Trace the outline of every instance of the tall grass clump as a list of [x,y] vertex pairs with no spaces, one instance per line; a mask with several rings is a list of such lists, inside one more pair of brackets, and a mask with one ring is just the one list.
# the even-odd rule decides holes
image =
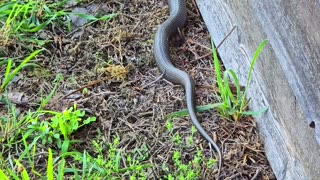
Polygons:
[[[243,115],[257,115],[267,111],[268,108],[264,108],[258,111],[247,111],[247,107],[249,102],[247,99],[247,94],[252,75],[254,65],[256,62],[260,53],[267,42],[265,39],[258,47],[254,54],[252,61],[251,61],[249,70],[244,91],[242,91],[240,86],[239,79],[233,70],[229,69],[225,71],[222,76],[221,72],[220,65],[217,53],[212,42],[212,50],[214,65],[216,76],[216,80],[220,94],[217,95],[218,103],[216,107],[221,115],[227,118],[231,118],[237,122]],[[230,86],[231,81],[235,85],[236,93],[232,93]]]
[[[216,93],[216,97],[219,103],[210,104],[196,107],[196,112],[201,112],[212,109],[217,109],[220,115],[228,119],[234,119],[232,120],[237,121],[243,116],[258,115],[263,113],[267,111],[267,107],[257,111],[248,111],[247,109],[249,102],[247,99],[247,94],[251,80],[252,76],[253,68],[257,60],[259,55],[266,44],[268,40],[264,40],[258,47],[254,54],[252,61],[251,61],[244,91],[241,88],[238,76],[236,74],[233,70],[229,69],[225,71],[222,75],[219,61],[217,53],[212,42],[212,52],[213,58],[214,68],[216,75],[216,80],[219,91],[219,93]],[[180,111],[174,112],[168,115],[167,114],[167,118],[179,117],[187,115],[188,113],[186,109]],[[234,94],[231,90],[231,83],[233,83],[235,87],[236,91]]]
[[34,0],[25,1],[19,0],[10,0],[0,4],[0,45],[5,46],[9,44],[13,44],[17,41],[24,42],[31,42],[37,44],[41,46],[44,42],[33,36],[33,34],[43,29],[54,22],[59,25],[64,27],[66,23],[68,30],[71,28],[70,21],[68,14],[62,7],[67,1],[66,0],[58,2],[50,3],[46,1]]

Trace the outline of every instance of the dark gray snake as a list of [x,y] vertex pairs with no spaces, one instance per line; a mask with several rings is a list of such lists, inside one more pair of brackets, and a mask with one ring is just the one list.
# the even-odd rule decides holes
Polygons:
[[197,119],[195,111],[194,97],[195,87],[193,80],[187,73],[177,68],[171,63],[169,51],[169,39],[173,34],[177,33],[178,28],[183,28],[186,22],[187,17],[185,0],[168,0],[170,12],[170,16],[158,29],[155,37],[153,46],[154,50],[154,54],[158,68],[159,68],[161,73],[163,73],[163,77],[172,83],[181,85],[185,88],[186,96],[187,108],[192,122],[197,129],[200,133],[213,147],[219,156],[219,165],[218,176],[219,176],[223,162],[223,158],[220,149],[212,139],[205,131],[202,127]]

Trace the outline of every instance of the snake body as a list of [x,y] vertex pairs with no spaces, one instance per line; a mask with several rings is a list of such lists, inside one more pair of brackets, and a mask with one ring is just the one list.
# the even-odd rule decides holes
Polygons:
[[186,5],[185,0],[168,0],[170,12],[170,16],[158,29],[156,33],[153,46],[154,50],[154,54],[157,65],[164,78],[173,83],[181,85],[185,88],[187,106],[188,112],[192,122],[202,136],[211,144],[214,149],[218,154],[219,158],[219,165],[218,176],[219,176],[221,169],[223,161],[222,155],[220,149],[212,139],[206,132],[200,124],[196,116],[194,100],[195,87],[193,79],[185,72],[177,68],[172,64],[169,52],[169,39],[173,34],[177,33],[177,30],[183,28],[186,23],[187,16],[186,9]]

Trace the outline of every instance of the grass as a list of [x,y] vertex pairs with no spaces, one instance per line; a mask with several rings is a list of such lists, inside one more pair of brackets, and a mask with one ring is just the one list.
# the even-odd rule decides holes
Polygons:
[[[19,42],[24,45],[30,43],[35,45],[41,48],[48,40],[39,39],[37,36],[37,32],[45,29],[49,25],[53,26],[57,26],[70,32],[71,28],[70,11],[64,9],[63,7],[69,0],[56,1],[52,2],[43,0],[30,0],[26,1],[22,0],[8,0],[10,1],[0,3],[0,45],[5,46]],[[94,16],[85,14],[80,14],[74,14],[93,23],[97,21],[105,21],[110,19],[117,14],[110,14],[99,17]],[[26,46],[26,47],[33,51],[33,49]]]
[[[167,119],[166,124],[166,128],[170,135],[175,147],[177,147],[177,150],[172,151],[170,163],[162,163],[162,169],[165,173],[164,178],[170,180],[176,180],[174,179],[183,180],[190,180],[197,179],[203,175],[201,170],[203,166],[209,169],[213,169],[216,164],[216,160],[210,157],[210,158],[205,157],[197,147],[192,153],[190,159],[186,160],[182,158],[184,153],[189,151],[187,150],[196,146],[193,140],[195,137],[196,128],[193,125],[190,131],[190,135],[186,138],[181,137],[179,133],[174,133],[172,127],[174,126],[170,119]],[[166,164],[171,164],[169,166]]]
[[[119,147],[120,138],[114,137],[111,142],[105,143],[102,139],[100,130],[97,128],[98,137],[91,141],[88,149],[81,151],[76,150],[74,146],[81,140],[73,139],[72,134],[79,130],[82,126],[87,126],[96,121],[96,117],[87,117],[84,111],[78,110],[76,104],[63,112],[48,111],[43,109],[54,93],[58,84],[63,78],[58,75],[55,80],[55,86],[51,92],[40,104],[39,108],[33,112],[29,111],[24,115],[19,117],[15,116],[16,109],[14,105],[7,101],[7,115],[0,118],[1,142],[0,171],[0,179],[56,179],[61,180],[66,178],[79,179],[101,179],[105,178],[112,179],[147,179],[150,174],[150,169],[154,165],[147,162],[150,157],[148,146],[144,145],[135,149],[126,151]],[[179,149],[172,152],[172,157],[170,161],[162,165],[163,178],[171,180],[176,179],[184,179],[189,180],[196,179],[201,176],[201,168],[204,166],[211,168],[216,164],[214,159],[211,158],[207,159],[198,148],[190,161],[186,161],[181,158],[183,153],[188,149],[194,147],[193,139],[196,131],[194,126],[191,129],[191,136],[185,141],[189,142],[184,145],[181,135],[173,133],[173,125],[169,120],[166,124],[167,130],[171,137],[174,144]],[[37,158],[40,154],[42,158]],[[43,164],[39,165],[40,160]]]
[[[246,110],[249,102],[247,100],[247,94],[252,75],[253,69],[254,66],[260,53],[267,42],[265,39],[258,47],[253,57],[252,61],[251,61],[246,83],[245,89],[242,93],[240,86],[239,80],[237,76],[233,70],[229,69],[224,72],[222,78],[221,73],[220,65],[216,51],[212,43],[212,50],[214,61],[214,66],[216,74],[216,79],[218,86],[220,94],[218,97],[219,104],[217,107],[219,113],[223,116],[230,119],[230,116],[233,120],[237,121],[244,115],[257,115],[266,112],[268,108],[264,108],[260,110],[255,112]],[[230,87],[230,80],[229,82],[230,76],[236,88],[236,94],[232,94]]]
[[[229,69],[225,71],[222,76],[219,60],[215,48],[212,42],[212,52],[215,72],[216,74],[216,80],[218,87],[220,93],[215,95],[219,103],[204,105],[206,106],[200,106],[196,107],[196,112],[201,112],[206,111],[212,109],[217,109],[220,115],[228,119],[232,119],[235,121],[239,121],[242,116],[258,115],[264,113],[269,109],[267,107],[262,109],[258,111],[247,111],[248,106],[249,102],[247,99],[247,94],[252,75],[253,68],[257,60],[260,53],[267,42],[265,39],[258,47],[255,53],[251,62],[244,91],[241,91],[239,80],[236,74],[233,70]],[[186,116],[188,113],[186,109],[172,113],[168,115],[167,114],[167,118]],[[230,87],[231,79],[236,88],[236,94],[232,93]]]
[[5,91],[5,89],[13,78],[15,77],[22,68],[29,66],[37,66],[36,64],[30,63],[28,62],[42,51],[43,50],[37,50],[32,53],[26,58],[12,71],[11,70],[13,67],[13,61],[12,59],[4,60],[0,61],[0,66],[6,64],[7,62],[7,65],[3,80],[2,81],[0,88],[0,95],[4,89]]
[[[18,113],[20,109],[10,102],[7,92],[7,88],[20,71],[29,66],[39,66],[30,61],[44,50],[33,50],[33,48],[27,48],[31,53],[24,60],[20,61],[20,58],[0,58],[0,68],[4,71],[0,85],[0,99],[7,109],[1,109],[0,113],[4,114],[0,119],[0,179],[60,179],[70,178],[77,179],[100,179],[104,178],[119,179],[145,179],[149,173],[145,170],[150,169],[151,165],[145,161],[149,158],[148,152],[148,148],[144,146],[138,149],[128,150],[119,147],[119,137],[114,137],[111,142],[105,143],[100,135],[90,142],[91,148],[81,151],[75,148],[80,139],[74,139],[73,134],[77,132],[82,128],[90,125],[96,121],[96,117],[86,115],[85,112],[78,109],[76,104],[68,109],[61,112],[44,109],[54,95],[63,77],[58,74],[53,82],[54,86],[52,90],[46,97],[42,98],[37,109],[32,109]],[[68,1],[58,1],[52,2],[40,0],[18,1],[10,0],[12,1],[0,2],[0,42],[1,46],[5,46],[18,43],[24,47],[28,47],[30,43],[41,48],[47,41],[39,39],[37,35],[38,32],[44,30],[49,26],[58,26],[69,31],[71,30],[69,12],[63,9],[63,5]],[[99,17],[83,14],[75,14],[78,16],[86,19],[91,23],[109,20],[117,14],[111,14]],[[100,128],[95,131],[100,132]]]
[[60,25],[67,24],[67,28],[70,30],[71,26],[70,23],[70,19],[67,12],[63,10],[58,10],[67,2],[66,0],[58,2],[52,3],[48,3],[45,1],[40,0],[20,1],[10,0],[1,4],[0,9],[0,22],[1,26],[0,43],[4,46],[11,43],[15,43],[16,41],[25,42],[32,42],[41,46],[46,42],[38,39],[33,35],[43,29],[54,22]]
[[[55,85],[51,93],[40,102],[39,108],[35,111],[29,111],[23,116],[16,116],[17,108],[11,103],[8,98],[4,97],[7,107],[7,112],[5,116],[0,117],[0,140],[1,144],[0,169],[0,179],[64,179],[66,175],[75,179],[98,179],[104,177],[111,177],[114,179],[121,179],[129,177],[131,179],[146,179],[147,174],[146,170],[152,165],[144,162],[149,157],[147,153],[147,148],[145,147],[124,153],[124,150],[118,148],[119,138],[114,138],[113,142],[106,145],[99,136],[97,140],[92,140],[91,143],[93,148],[82,152],[75,150],[74,145],[80,141],[72,138],[72,134],[79,130],[80,127],[86,126],[96,121],[96,117],[87,117],[84,111],[78,110],[76,104],[63,112],[59,112],[43,109],[53,96],[59,83],[64,78],[58,74],[54,81]],[[39,52],[31,54],[24,63],[10,73],[11,65],[7,67],[5,79],[2,87],[6,87],[12,79],[10,75],[15,76],[27,62]],[[46,172],[37,166],[39,153],[48,151],[42,156],[47,157],[46,164]],[[124,163],[128,165],[123,167],[123,157],[127,157]],[[104,149],[108,149],[107,153]]]
[[[77,109],[76,105],[62,112],[49,111],[40,109],[34,112],[29,112],[21,118],[16,117],[14,114],[16,110],[14,106],[8,102],[8,115],[0,118],[1,125],[1,148],[0,179],[64,179],[65,175],[78,179],[96,179],[104,177],[109,177],[122,179],[128,177],[131,179],[145,179],[148,173],[145,171],[152,166],[144,161],[148,158],[147,148],[143,147],[124,153],[124,150],[118,148],[119,138],[114,138],[113,142],[106,145],[100,138],[91,141],[92,149],[85,150],[82,152],[75,150],[74,145],[80,141],[72,138],[72,134],[76,132],[80,127],[88,125],[96,121],[95,117],[86,117],[85,112]],[[46,159],[46,172],[42,172],[37,163],[39,154],[47,149],[47,153],[43,154]],[[123,167],[123,157],[126,157],[124,164],[128,165]]]

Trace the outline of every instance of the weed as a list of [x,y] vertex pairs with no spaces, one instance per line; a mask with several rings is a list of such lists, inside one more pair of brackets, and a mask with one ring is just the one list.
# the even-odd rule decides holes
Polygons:
[[[76,103],[74,106],[63,112],[46,111],[42,110],[37,112],[39,113],[35,117],[31,115],[25,120],[29,123],[28,128],[29,129],[26,133],[28,136],[32,134],[37,137],[40,137],[44,146],[47,143],[51,144],[56,141],[58,149],[62,148],[62,152],[67,152],[68,147],[70,142],[69,136],[81,127],[97,120],[95,117],[89,117],[85,120],[81,120],[85,116],[85,112],[76,109]],[[51,121],[39,120],[41,116],[51,115],[55,115],[51,119]],[[64,137],[61,140],[61,134]]]
[[211,167],[213,163],[214,165],[216,161],[211,158],[208,160],[204,157],[199,149],[197,149],[196,153],[192,160],[187,163],[184,163],[181,158],[181,152],[179,151],[174,151],[172,156],[173,166],[171,169],[165,164],[162,165],[162,170],[167,173],[165,176],[166,179],[171,180],[177,179],[180,180],[190,180],[199,179],[200,176],[201,178],[201,166],[206,166]]
[[[247,101],[247,93],[251,79],[252,74],[254,65],[261,51],[267,42],[265,39],[259,46],[256,51],[251,62],[248,74],[245,90],[241,91],[239,80],[237,76],[234,71],[230,69],[225,71],[222,78],[219,60],[215,48],[212,42],[212,51],[215,71],[216,73],[216,81],[218,85],[220,95],[215,94],[218,100],[218,103],[201,106],[196,107],[196,111],[201,112],[212,109],[218,109],[218,112],[224,117],[230,119],[230,116],[233,120],[238,121],[243,115],[258,115],[263,113],[267,111],[268,107],[262,109],[257,111],[246,111],[249,101]],[[186,116],[189,112],[186,109],[168,114],[166,117],[169,118]],[[230,80],[229,82],[230,76],[233,81],[235,85],[236,89],[236,95],[233,94],[230,88]]]
[[[43,29],[54,21],[61,25],[67,24],[68,29],[70,30],[70,20],[67,12],[59,9],[68,1],[62,1],[58,3],[48,3],[45,1],[34,0],[26,1],[16,1],[12,0],[0,5],[0,22],[2,25],[0,37],[0,44],[7,45],[11,39],[11,41],[18,40],[28,42],[33,42],[43,44],[43,42],[34,37],[30,37],[30,33],[35,33]],[[64,19],[68,19],[66,24]]]
[[[49,25],[56,24],[63,28],[67,28],[70,33],[71,27],[70,12],[66,11],[61,8],[69,1],[67,0],[53,2],[47,1],[37,0],[21,1],[11,0],[0,4],[0,24],[2,28],[0,28],[0,45],[6,46],[7,44],[14,43],[18,40],[21,42],[30,42],[37,45],[41,47],[45,44],[47,40],[41,40],[34,36],[38,31],[45,29]],[[88,20],[92,23],[98,21],[109,20],[117,14],[110,14],[99,17],[97,17],[85,14],[75,14],[78,16]]]
[[[198,145],[194,143],[193,139],[197,130],[194,126],[191,127],[190,134],[185,140],[180,135],[179,133],[173,134],[171,128],[172,124],[171,119],[167,119],[166,124],[167,130],[170,134],[173,145],[180,150],[174,150],[172,153],[171,161],[162,164],[162,169],[165,175],[163,177],[164,179],[171,180],[189,180],[200,179],[204,176],[200,173],[204,166],[211,169],[216,165],[216,160],[212,158],[206,158],[197,147],[195,154],[190,154],[192,159],[186,158],[188,159],[182,158],[182,152],[187,152],[191,149]],[[182,142],[186,142],[186,146],[184,143]]]
[[[151,167],[151,164],[147,164],[143,163],[148,157],[145,153],[147,151],[146,147],[141,147],[141,149],[136,149],[128,152],[124,154],[123,150],[117,148],[119,142],[119,138],[114,138],[113,142],[108,144],[108,150],[105,154],[103,151],[105,144],[101,141],[95,141],[95,140],[91,142],[95,149],[96,157],[91,156],[87,151],[82,154],[78,153],[71,155],[75,161],[82,163],[83,167],[82,175],[83,179],[92,179],[92,177],[107,177],[111,179],[146,179],[148,174],[146,170]],[[122,164],[125,164],[124,168]]]
[[[219,104],[217,107],[219,113],[223,116],[227,118],[231,116],[233,120],[237,121],[244,115],[257,115],[267,111],[268,108],[263,108],[262,110],[254,112],[252,111],[246,111],[249,102],[247,100],[247,93],[251,79],[252,74],[254,65],[261,51],[267,42],[265,39],[259,46],[256,51],[251,62],[248,74],[247,81],[244,92],[241,92],[241,90],[238,78],[233,70],[230,69],[225,71],[223,75],[223,79],[222,79],[219,60],[218,59],[217,53],[212,42],[212,50],[214,62],[214,66],[216,74],[216,79],[218,86],[220,94],[218,97]],[[236,88],[236,96],[231,92],[230,85],[229,77],[233,77],[232,78]]]
[[171,121],[171,119],[167,119],[166,124],[166,129],[171,133],[173,129],[173,125]]
[[177,145],[181,145],[182,141],[181,143],[181,137],[178,133],[174,135],[173,138],[173,142],[177,144]]
[[87,20],[91,21],[91,23],[98,21],[103,21],[108,20],[112,18],[118,14],[110,14],[99,17],[94,16],[80,13],[76,13],[78,14],[74,14],[76,15]]
[[17,74],[22,68],[29,66],[37,66],[34,64],[32,64],[28,62],[43,50],[37,50],[32,53],[26,58],[22,61],[23,62],[16,67],[11,73],[11,70],[13,66],[13,60],[11,59],[7,60],[3,60],[3,63],[0,62],[0,65],[7,63],[7,65],[6,69],[2,83],[0,87],[0,94],[7,86],[10,82]]
[[[11,129],[1,129],[1,132],[9,132],[2,140],[2,155],[7,155],[5,160],[1,155],[0,175],[0,179],[33,179],[37,177],[36,179],[64,179],[64,174],[68,172],[70,178],[72,174],[75,179],[94,179],[107,177],[113,179],[121,179],[125,178],[136,179],[146,179],[148,174],[146,170],[151,167],[151,164],[143,163],[149,158],[147,146],[143,146],[125,153],[117,147],[120,141],[120,138],[114,138],[113,142],[106,145],[100,138],[91,142],[95,156],[86,151],[81,152],[72,150],[72,143],[77,141],[70,139],[71,135],[81,127],[95,121],[95,117],[89,117],[84,119],[85,115],[84,111],[77,110],[76,105],[65,111],[61,112],[48,111],[39,109],[35,112],[30,112],[19,121],[16,117],[8,126]],[[40,148],[44,145],[54,147],[54,151],[50,148],[48,151],[47,167],[45,176],[36,169],[37,162],[36,158]],[[67,164],[71,166],[67,168],[66,159],[73,159],[73,164]],[[19,148],[21,143],[24,148]],[[14,105],[11,111],[15,111]],[[10,120],[9,117],[2,120]],[[10,154],[16,154],[12,158]],[[2,123],[8,124],[7,121]],[[17,152],[10,152],[14,150]],[[105,149],[108,149],[106,153]]]

